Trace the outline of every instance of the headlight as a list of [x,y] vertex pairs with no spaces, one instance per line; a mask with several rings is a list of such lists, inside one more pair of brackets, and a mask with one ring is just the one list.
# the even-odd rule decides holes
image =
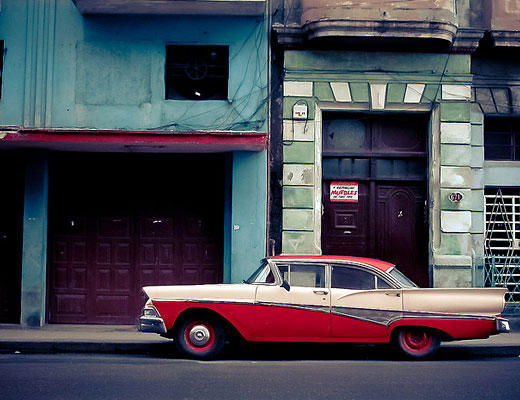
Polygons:
[[142,316],[153,317],[160,317],[160,315],[156,308],[154,306],[148,305],[144,307],[142,311]]

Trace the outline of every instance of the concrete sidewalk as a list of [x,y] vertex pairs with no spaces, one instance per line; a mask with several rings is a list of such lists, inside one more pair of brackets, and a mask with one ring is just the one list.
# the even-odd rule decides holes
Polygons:
[[[0,353],[96,353],[119,354],[151,354],[162,355],[175,353],[173,341],[152,333],[144,333],[138,332],[136,326],[122,325],[54,325],[50,324],[43,327],[31,328],[25,328],[18,325],[0,324]],[[443,343],[443,347],[480,348],[502,348],[520,352],[520,320],[514,320],[511,333],[496,335],[486,339],[447,342]]]
[[98,353],[121,354],[144,354],[168,352],[171,347],[172,341],[152,333],[142,333],[138,331],[136,326],[126,325],[73,325],[61,324],[57,325],[49,324],[43,327],[24,327],[12,324],[0,324],[0,353],[20,352],[25,353]]

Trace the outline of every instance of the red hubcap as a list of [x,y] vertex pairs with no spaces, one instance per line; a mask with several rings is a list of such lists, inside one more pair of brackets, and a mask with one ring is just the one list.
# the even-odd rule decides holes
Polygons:
[[215,333],[213,328],[211,325],[201,321],[196,321],[189,324],[186,328],[184,334],[186,342],[190,349],[194,351],[201,352],[205,351],[211,348],[215,342]]
[[424,352],[428,350],[432,343],[432,336],[427,332],[420,330],[408,330],[403,333],[403,345],[411,352],[416,353],[420,353]]

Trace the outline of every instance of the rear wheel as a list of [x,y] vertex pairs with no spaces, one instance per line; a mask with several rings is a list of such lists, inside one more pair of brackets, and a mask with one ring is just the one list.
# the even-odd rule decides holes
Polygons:
[[220,324],[212,318],[206,317],[191,317],[182,322],[177,331],[175,337],[175,343],[180,352],[189,357],[200,359],[211,359],[217,356],[224,344],[225,340],[224,330]]
[[398,332],[395,340],[397,348],[399,349],[402,354],[409,358],[416,359],[421,359],[433,356],[437,351],[440,345],[440,340],[438,336],[430,330],[419,327],[407,327],[402,329]]

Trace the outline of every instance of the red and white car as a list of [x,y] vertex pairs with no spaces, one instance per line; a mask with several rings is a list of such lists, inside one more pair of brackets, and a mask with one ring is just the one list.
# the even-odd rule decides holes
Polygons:
[[179,286],[154,286],[142,288],[149,298],[140,317],[139,327],[142,332],[154,332],[173,338],[179,350],[187,356],[204,359],[214,358],[223,346],[226,338],[238,333],[246,341],[281,342],[392,343],[406,356],[419,359],[434,355],[442,340],[453,340],[483,338],[509,330],[509,322],[499,316],[505,306],[505,288],[419,288],[390,263],[374,259],[339,256],[281,256],[265,259],[248,280],[241,284],[226,284]]

